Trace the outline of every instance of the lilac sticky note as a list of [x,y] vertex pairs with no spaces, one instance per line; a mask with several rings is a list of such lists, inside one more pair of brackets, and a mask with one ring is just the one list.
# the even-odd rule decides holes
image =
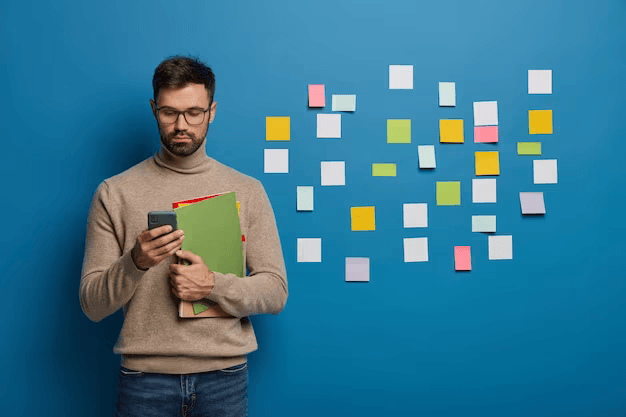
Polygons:
[[491,143],[498,142],[498,126],[476,126],[474,129],[474,143]]
[[520,198],[521,204],[522,214],[544,214],[546,213],[544,201],[543,192],[520,192]]
[[345,281],[359,281],[364,282],[369,281],[369,258],[351,257],[346,257],[346,276]]

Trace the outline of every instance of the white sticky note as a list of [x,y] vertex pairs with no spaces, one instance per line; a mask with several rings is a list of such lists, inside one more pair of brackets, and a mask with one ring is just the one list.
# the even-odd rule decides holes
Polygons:
[[356,95],[332,95],[332,111],[345,111],[352,112],[356,111]]
[[488,236],[488,244],[489,260],[513,259],[512,244],[512,235],[505,235],[503,236]]
[[455,82],[439,82],[439,107],[448,106],[456,106]]
[[413,65],[389,65],[389,89],[413,89]]
[[321,185],[324,186],[345,185],[345,161],[321,161]]
[[497,101],[485,101],[481,102],[473,102],[474,116],[474,126],[479,126],[498,125],[498,116]]
[[533,160],[534,184],[557,184],[557,160],[553,159],[547,160]]
[[321,262],[321,238],[297,238],[297,262]]
[[472,215],[472,232],[479,232],[496,233],[496,215]]
[[313,211],[313,186],[297,186],[297,211]]
[[522,214],[545,214],[546,212],[543,192],[520,192],[520,199]]
[[341,138],[341,114],[329,114],[317,113],[317,138]]
[[421,237],[419,238],[404,238],[404,262],[428,262],[428,237]]
[[366,282],[370,281],[370,262],[369,258],[350,257],[346,257],[346,273],[345,282]]
[[419,168],[436,168],[435,150],[434,145],[418,145],[418,152]]
[[427,203],[403,203],[403,220],[404,228],[409,228],[428,227],[427,212]]
[[288,173],[289,158],[288,157],[288,149],[264,149],[264,173]]
[[528,70],[528,94],[552,94],[552,70]]
[[472,199],[473,203],[496,203],[496,179],[472,179]]

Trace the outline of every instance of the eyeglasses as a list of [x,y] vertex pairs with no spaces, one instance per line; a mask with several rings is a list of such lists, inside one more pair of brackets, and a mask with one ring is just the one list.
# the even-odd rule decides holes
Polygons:
[[169,107],[165,107],[162,111],[161,108],[157,108],[158,116],[160,121],[165,124],[170,124],[175,123],[178,119],[179,115],[182,113],[187,123],[191,125],[197,125],[202,124],[204,120],[205,114],[210,109],[210,105],[206,110],[195,108],[190,109],[183,111],[179,111]]

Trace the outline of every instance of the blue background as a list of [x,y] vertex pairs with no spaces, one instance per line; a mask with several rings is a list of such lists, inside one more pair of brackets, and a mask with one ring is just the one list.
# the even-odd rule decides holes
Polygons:
[[[626,363],[624,259],[624,72],[626,68],[626,4],[622,1],[601,2],[331,1],[300,2],[277,0],[270,2],[1,2],[2,162],[3,269],[0,291],[1,404],[2,415],[112,416],[116,403],[119,357],[111,352],[122,324],[122,311],[94,324],[81,311],[78,295],[89,205],[98,183],[155,154],[159,147],[158,131],[149,107],[152,73],[161,60],[176,54],[199,56],[216,74],[217,115],[207,137],[208,155],[263,182],[274,208],[288,272],[289,300],[280,316],[252,316],[260,348],[249,356],[250,416],[396,416],[626,416]],[[474,176],[474,150],[500,150],[497,204],[471,204],[471,180]],[[316,112],[330,112],[331,94],[357,94],[357,112],[342,115],[342,139],[316,139]],[[471,215],[497,214],[497,235],[513,235],[513,260],[488,261],[487,234],[471,233]],[[497,145],[473,144],[473,101],[498,100],[500,141]],[[320,160],[346,160],[346,187],[320,187]],[[402,203],[427,202],[429,209],[428,229],[403,229]],[[464,118],[465,144],[438,144],[439,118]],[[376,205],[376,231],[351,232],[350,206]],[[527,70],[553,69],[553,95],[527,95]],[[290,116],[291,142],[265,142],[265,116]],[[264,148],[289,148],[289,174],[263,174]],[[429,263],[403,262],[403,237],[429,237]],[[531,109],[553,109],[554,135],[529,135],[527,112]],[[322,237],[322,263],[297,263],[296,240],[305,237]],[[533,185],[532,159],[558,159],[558,184]],[[461,181],[461,206],[436,207],[435,181]],[[414,90],[388,90],[388,65],[414,65]],[[387,118],[411,118],[412,143],[386,144]],[[370,283],[345,282],[345,257],[370,257]],[[546,216],[521,216],[519,191],[544,191]],[[429,172],[417,169],[417,145],[435,144],[438,168]],[[472,245],[472,272],[454,272],[453,246]],[[296,212],[296,186],[314,185],[315,211]],[[438,107],[438,81],[456,81],[457,107]],[[307,84],[326,84],[326,109],[307,108]],[[542,157],[516,155],[517,141],[542,141]],[[371,177],[371,163],[397,163],[397,177]]]

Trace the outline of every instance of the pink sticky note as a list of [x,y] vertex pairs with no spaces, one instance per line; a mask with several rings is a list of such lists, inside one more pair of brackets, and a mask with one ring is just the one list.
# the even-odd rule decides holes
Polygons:
[[325,88],[324,84],[309,84],[308,87],[309,107],[325,107]]
[[487,143],[498,142],[498,126],[475,126],[474,129],[474,143]]
[[455,264],[455,270],[464,270],[471,271],[471,261],[470,246],[454,246]]

